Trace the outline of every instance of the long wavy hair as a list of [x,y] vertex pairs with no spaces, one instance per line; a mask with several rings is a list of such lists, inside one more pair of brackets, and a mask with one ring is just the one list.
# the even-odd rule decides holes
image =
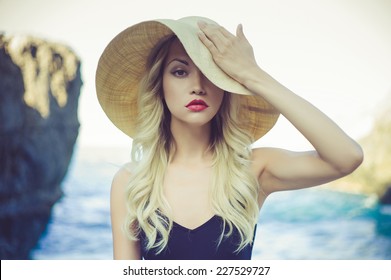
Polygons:
[[[163,195],[163,181],[166,169],[175,148],[170,129],[171,115],[163,99],[162,80],[165,59],[171,44],[177,37],[173,36],[161,41],[152,51],[147,64],[147,71],[141,82],[138,99],[139,111],[137,126],[137,133],[133,140],[132,153],[132,161],[134,166],[127,190],[127,201],[128,213],[125,225],[125,229],[130,239],[137,240],[141,230],[145,233],[148,241],[146,246],[148,250],[153,248],[159,253],[166,247],[173,224],[169,204]],[[213,210],[223,221],[223,227],[219,242],[226,236],[231,235],[235,228],[241,237],[236,251],[239,251],[252,242],[259,209],[258,204],[258,183],[255,177],[251,172],[250,161],[251,151],[250,147],[253,140],[246,132],[241,129],[238,116],[239,96],[226,92],[219,110],[215,117],[211,120],[212,132],[209,147],[213,154],[213,178],[210,193]]]

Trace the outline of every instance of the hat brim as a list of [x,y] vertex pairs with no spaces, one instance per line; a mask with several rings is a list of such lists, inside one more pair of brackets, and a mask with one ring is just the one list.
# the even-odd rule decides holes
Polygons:
[[108,44],[100,58],[96,73],[96,89],[99,102],[109,119],[121,130],[130,137],[134,137],[136,130],[135,125],[138,113],[137,97],[139,89],[139,83],[145,73],[147,60],[152,49],[164,38],[175,34],[181,42],[189,56],[205,76],[217,86],[228,92],[240,95],[240,112],[238,112],[243,124],[243,128],[252,136],[254,140],[259,139],[271,129],[277,121],[279,114],[277,110],[262,98],[253,95],[242,85],[227,75],[215,64],[209,51],[199,39],[197,34],[200,31],[197,24],[200,20],[215,24],[217,24],[209,19],[198,17],[188,17],[177,20],[163,19],[142,22],[126,29],[120,33]]

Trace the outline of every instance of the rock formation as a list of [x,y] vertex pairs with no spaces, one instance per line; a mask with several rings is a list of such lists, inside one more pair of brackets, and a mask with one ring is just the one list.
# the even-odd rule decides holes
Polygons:
[[36,38],[25,36],[8,36],[0,34],[0,259],[28,259],[30,250],[34,247],[45,229],[50,217],[52,207],[62,196],[61,183],[67,171],[72,155],[80,124],[77,117],[78,100],[82,84],[80,72],[80,61],[73,51],[64,45],[52,43]]

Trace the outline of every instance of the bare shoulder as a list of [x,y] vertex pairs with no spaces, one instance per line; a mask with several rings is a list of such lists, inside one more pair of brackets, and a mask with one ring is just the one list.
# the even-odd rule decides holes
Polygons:
[[273,153],[274,150],[276,150],[276,148],[264,147],[257,147],[252,149],[252,158],[255,160],[261,160],[263,159],[272,153]]
[[116,172],[113,178],[111,186],[111,202],[112,204],[123,203],[126,196],[126,191],[129,184],[133,168],[133,165],[130,163],[126,163]]
[[259,147],[252,149],[252,159],[251,157],[253,169],[257,173],[258,177],[266,167],[268,163],[269,162],[274,158],[278,157],[282,150],[277,148],[265,147]]
[[277,190],[277,186],[281,185],[281,182],[278,178],[284,177],[284,170],[291,170],[293,162],[291,161],[298,157],[297,153],[279,148],[269,147],[264,147],[260,148],[256,148],[252,150],[252,168],[253,172],[257,178],[259,183],[262,188],[261,190],[265,196]]
[[120,189],[123,191],[125,190],[127,185],[128,185],[132,172],[133,168],[134,168],[132,163],[129,162],[129,163],[124,164],[116,173],[114,176],[112,183],[112,191],[113,189],[117,190]]
[[111,195],[110,206],[113,241],[113,251],[115,259],[140,259],[140,245],[138,241],[130,240],[123,230],[123,225],[128,213],[126,196],[127,187],[131,178],[133,168],[132,164],[128,163],[120,168],[114,176],[111,188]]
[[257,164],[264,165],[268,163],[268,162],[272,162],[278,160],[279,160],[284,157],[294,157],[298,155],[308,153],[308,152],[313,153],[312,151],[308,151],[303,153],[290,151],[285,149],[272,147],[259,147],[261,148],[256,148],[252,149],[252,160]]

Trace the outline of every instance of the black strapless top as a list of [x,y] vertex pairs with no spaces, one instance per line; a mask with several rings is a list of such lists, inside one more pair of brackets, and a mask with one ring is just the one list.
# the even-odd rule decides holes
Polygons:
[[216,215],[200,226],[192,230],[184,227],[174,222],[173,227],[170,233],[168,243],[165,249],[160,254],[156,254],[156,249],[147,250],[146,248],[147,240],[144,232],[142,230],[140,234],[141,254],[143,259],[150,260],[240,260],[250,260],[252,253],[252,245],[248,245],[240,251],[236,253],[235,252],[240,242],[240,236],[237,230],[235,228],[229,237],[224,237],[220,244],[218,244],[222,229],[222,218]]

